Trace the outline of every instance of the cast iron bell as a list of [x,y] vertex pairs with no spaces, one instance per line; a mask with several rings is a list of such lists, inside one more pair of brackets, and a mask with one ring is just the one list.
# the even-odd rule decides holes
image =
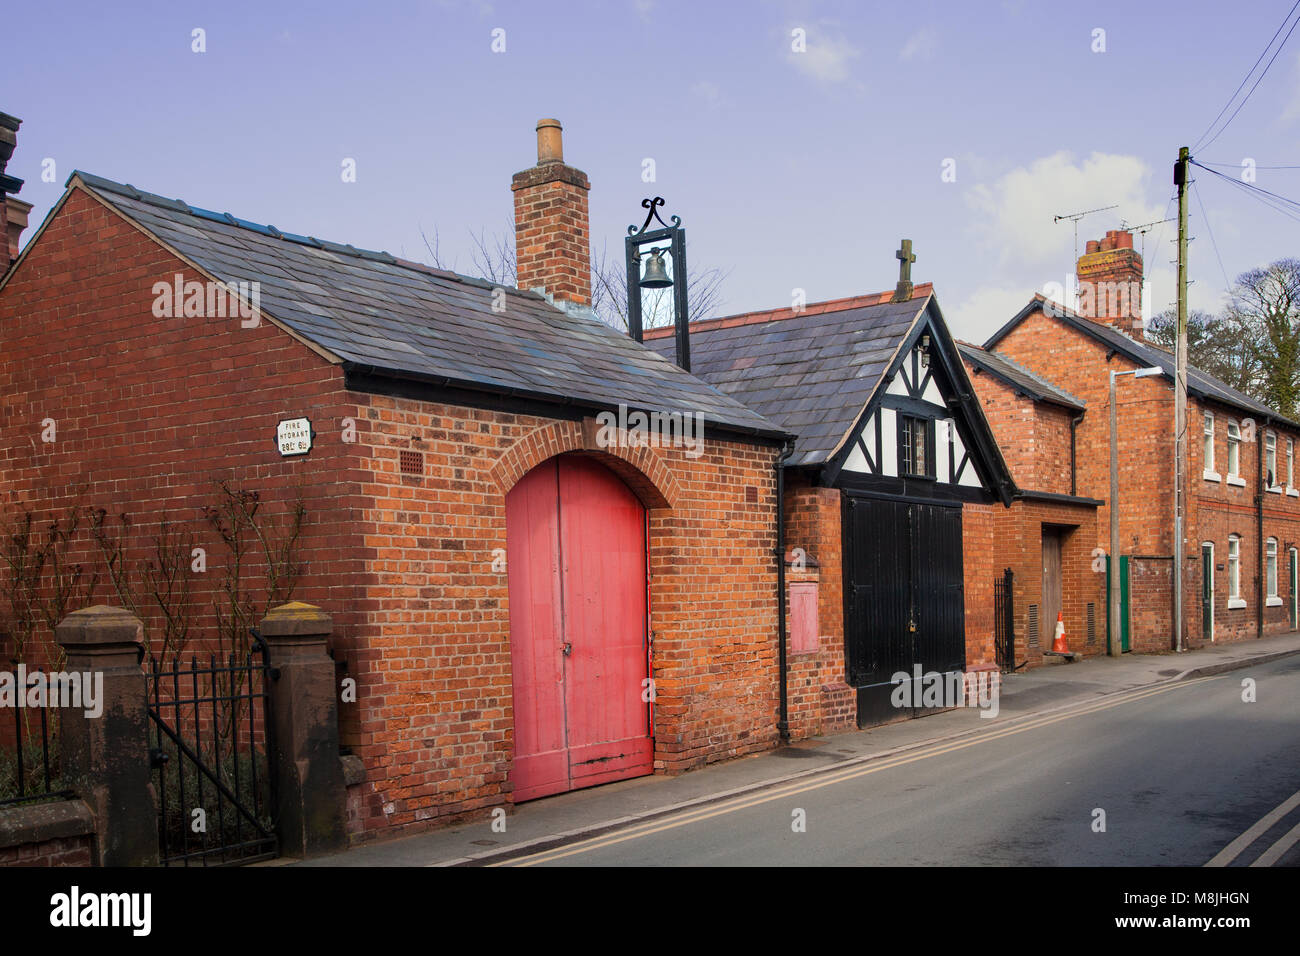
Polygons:
[[650,250],[650,257],[645,267],[644,276],[639,284],[643,288],[664,288],[672,286],[673,280],[668,276],[663,256],[664,249],[656,248]]

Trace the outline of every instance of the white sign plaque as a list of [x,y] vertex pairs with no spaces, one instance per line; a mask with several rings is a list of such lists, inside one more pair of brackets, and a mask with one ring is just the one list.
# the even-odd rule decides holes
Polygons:
[[285,457],[306,454],[310,451],[312,444],[312,430],[310,420],[304,417],[280,421],[277,426],[277,446],[280,454]]

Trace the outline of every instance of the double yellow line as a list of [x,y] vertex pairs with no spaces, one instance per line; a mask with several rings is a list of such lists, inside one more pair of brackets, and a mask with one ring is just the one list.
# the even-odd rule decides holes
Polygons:
[[813,779],[793,781],[716,804],[711,804],[666,818],[661,818],[564,846],[495,863],[490,866],[533,866],[600,849],[804,793],[824,788],[904,765],[950,753],[1065,721],[1220,678],[1220,674],[1185,681],[1179,681],[1109,696],[1100,701],[1029,719],[1016,726],[986,733],[979,733],[971,739],[938,744],[884,759],[863,758],[870,761],[869,766],[850,766],[835,770],[816,772]]
[[[1258,821],[1203,866],[1210,867],[1225,867],[1229,865],[1259,838],[1300,804],[1300,790]],[[1255,867],[1271,867],[1293,846],[1300,841],[1300,824],[1297,824],[1265,850],[1250,866]]]

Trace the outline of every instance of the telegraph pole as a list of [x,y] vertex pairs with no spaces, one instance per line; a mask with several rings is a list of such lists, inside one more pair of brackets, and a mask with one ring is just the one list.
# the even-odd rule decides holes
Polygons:
[[1177,309],[1177,328],[1175,398],[1174,550],[1173,567],[1175,651],[1183,651],[1183,573],[1185,553],[1184,535],[1186,495],[1187,407],[1187,372],[1188,212],[1187,188],[1190,150],[1185,146],[1180,148],[1174,171],[1174,181],[1177,188],[1178,204]]

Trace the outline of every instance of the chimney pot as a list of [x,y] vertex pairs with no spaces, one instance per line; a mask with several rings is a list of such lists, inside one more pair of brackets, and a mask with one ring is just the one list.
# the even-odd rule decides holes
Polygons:
[[537,135],[538,165],[563,162],[562,126],[559,120],[552,118],[539,119],[536,129]]
[[1132,234],[1125,230],[1109,230],[1101,240],[1087,240],[1084,253],[1077,261],[1076,270],[1080,291],[1079,313],[1100,322],[1110,324],[1143,341],[1144,335],[1141,314],[1143,270],[1143,257],[1134,250]]

